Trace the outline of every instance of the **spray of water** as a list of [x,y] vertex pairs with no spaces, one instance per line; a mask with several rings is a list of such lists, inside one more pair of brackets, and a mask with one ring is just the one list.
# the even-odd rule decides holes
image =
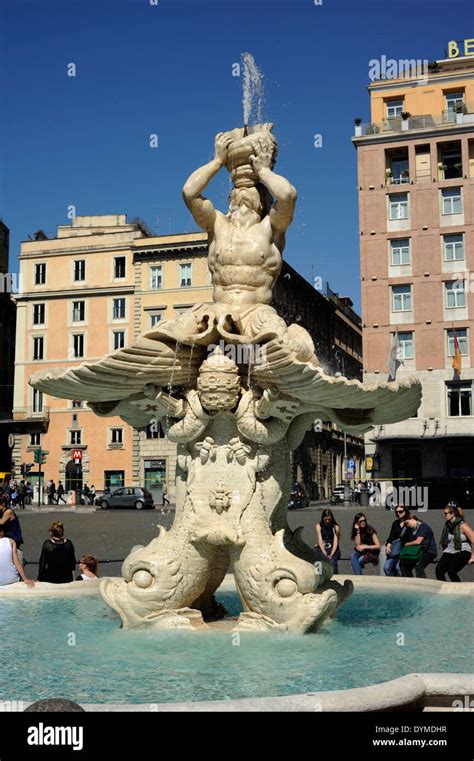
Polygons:
[[242,77],[243,97],[243,121],[244,125],[249,125],[252,115],[254,123],[262,123],[262,113],[264,97],[264,78],[262,73],[257,66],[253,57],[250,53],[246,52],[242,54],[242,67],[243,73]]

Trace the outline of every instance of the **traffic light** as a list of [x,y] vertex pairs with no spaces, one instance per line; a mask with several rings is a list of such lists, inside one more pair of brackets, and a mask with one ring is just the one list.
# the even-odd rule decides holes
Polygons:
[[43,450],[40,448],[34,450],[34,462],[40,465],[44,464],[45,463],[47,459],[46,455],[49,454],[49,451]]

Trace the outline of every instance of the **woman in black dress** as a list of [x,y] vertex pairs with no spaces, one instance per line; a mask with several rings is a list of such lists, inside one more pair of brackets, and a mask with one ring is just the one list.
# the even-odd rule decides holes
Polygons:
[[38,581],[43,581],[53,583],[67,583],[74,580],[74,574],[76,563],[74,546],[70,540],[64,538],[64,527],[62,522],[57,521],[52,524],[50,531],[50,538],[44,542],[39,563]]
[[338,561],[341,556],[339,545],[340,533],[340,528],[331,510],[325,508],[322,512],[320,524],[316,524],[316,529],[317,543],[316,548],[321,556],[329,560],[333,568],[334,573],[338,574]]

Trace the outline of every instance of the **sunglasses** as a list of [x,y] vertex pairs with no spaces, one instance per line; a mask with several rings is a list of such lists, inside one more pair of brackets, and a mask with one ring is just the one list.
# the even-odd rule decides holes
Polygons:
[[395,510],[395,514],[397,515],[401,515],[405,514],[405,510]]

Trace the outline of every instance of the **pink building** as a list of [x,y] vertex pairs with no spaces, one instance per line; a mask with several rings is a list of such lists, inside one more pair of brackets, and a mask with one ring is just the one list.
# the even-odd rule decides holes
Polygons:
[[[374,82],[368,87],[371,99],[371,123],[358,125],[353,139],[358,155],[358,169],[364,372],[364,381],[387,380],[388,358],[394,335],[398,334],[400,364],[396,378],[415,373],[423,384],[423,400],[417,416],[396,425],[378,426],[366,437],[366,455],[375,455],[372,478],[393,480],[395,485],[431,480],[441,503],[448,496],[466,503],[466,490],[474,491],[474,449],[473,385],[474,325],[474,54],[433,62],[425,71]],[[462,366],[459,374],[452,369],[455,333],[461,350]]]

